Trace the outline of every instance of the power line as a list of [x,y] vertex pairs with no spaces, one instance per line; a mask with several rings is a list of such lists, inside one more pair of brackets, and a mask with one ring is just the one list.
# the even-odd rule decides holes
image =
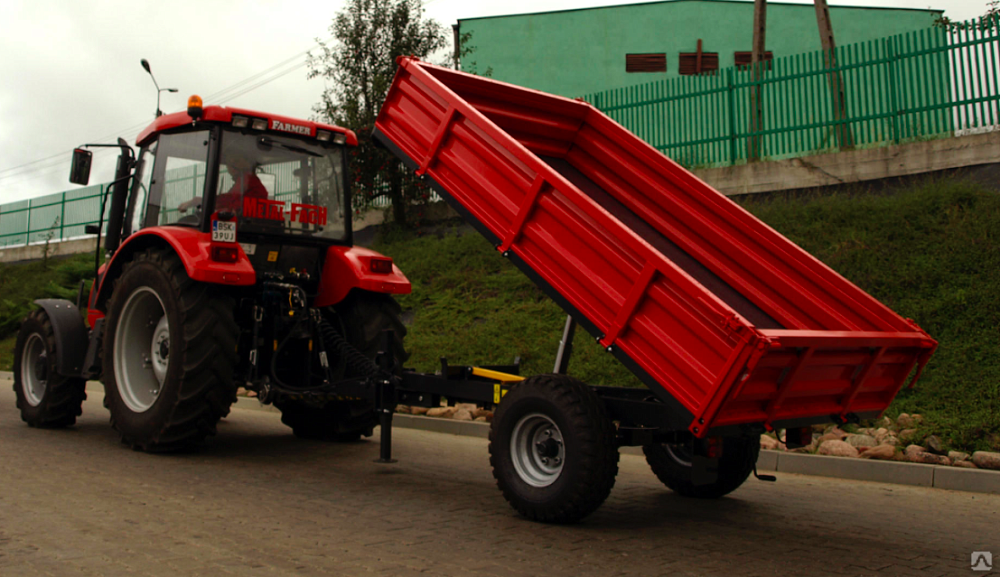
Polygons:
[[[205,100],[217,102],[221,104],[230,101],[278,79],[305,66],[308,62],[305,56],[324,42],[331,41],[331,37],[315,44],[309,48],[283,61],[208,96]],[[67,164],[70,160],[64,157],[64,151],[60,153],[14,166],[0,169],[0,181],[9,181],[13,178],[23,176],[37,176],[43,173],[51,172],[52,168]],[[99,143],[115,138],[122,133],[132,132],[136,133],[125,140],[130,142],[153,120],[146,120],[91,141]],[[301,59],[294,66],[248,87],[246,85],[257,80],[286,65]],[[61,159],[57,162],[39,166],[32,166],[57,158]],[[99,154],[109,152],[110,148],[95,151]],[[7,173],[25,168],[29,169],[11,174]]]

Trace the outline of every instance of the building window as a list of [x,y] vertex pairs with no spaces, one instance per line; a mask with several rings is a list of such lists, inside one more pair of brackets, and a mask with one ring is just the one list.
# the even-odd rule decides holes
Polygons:
[[697,51],[692,53],[680,53],[679,66],[679,74],[686,75],[714,74],[719,69],[719,62],[718,53],[712,52],[704,52],[702,49],[702,39],[697,40]]
[[626,73],[651,73],[666,72],[667,68],[666,53],[645,53],[643,54],[626,54]]
[[[752,52],[747,51],[745,52],[738,51],[734,53],[735,65],[742,70],[748,69],[752,60]],[[773,59],[773,53],[769,51],[766,51],[763,56],[763,61],[766,62],[766,69],[771,70],[771,62]]]

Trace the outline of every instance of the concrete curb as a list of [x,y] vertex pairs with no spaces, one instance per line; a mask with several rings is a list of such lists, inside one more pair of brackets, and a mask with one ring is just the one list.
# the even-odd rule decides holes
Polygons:
[[[1000,471],[938,466],[901,462],[835,457],[764,450],[760,454],[757,464],[758,471],[775,472],[827,477],[993,494],[1000,494]],[[472,437],[489,438],[489,424],[480,422],[451,420],[414,415],[396,414],[393,423],[396,427]],[[280,413],[274,406],[263,405],[255,399],[241,396],[234,405],[235,409]],[[103,385],[98,382],[87,382],[87,391],[103,395]],[[619,451],[624,454],[642,456],[641,447],[624,447]],[[13,373],[0,370],[0,381],[13,381]]]

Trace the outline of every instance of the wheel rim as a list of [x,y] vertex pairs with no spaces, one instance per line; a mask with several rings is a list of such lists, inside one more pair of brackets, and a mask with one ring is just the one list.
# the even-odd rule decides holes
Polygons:
[[511,455],[516,472],[523,482],[534,487],[547,487],[558,479],[565,463],[565,449],[561,432],[556,424],[548,417],[539,412],[522,417],[515,425],[511,439]]
[[117,388],[121,398],[128,408],[137,413],[144,412],[153,406],[161,392],[169,363],[169,325],[161,299],[150,287],[141,287],[131,294],[122,309],[115,334],[113,363]]
[[39,334],[33,333],[28,338],[24,346],[21,363],[21,378],[22,388],[25,398],[29,405],[36,406],[40,404],[44,396],[47,385],[48,359],[45,343]]
[[692,460],[691,451],[688,446],[679,444],[670,444],[664,443],[663,446],[670,458],[683,467],[692,467]]

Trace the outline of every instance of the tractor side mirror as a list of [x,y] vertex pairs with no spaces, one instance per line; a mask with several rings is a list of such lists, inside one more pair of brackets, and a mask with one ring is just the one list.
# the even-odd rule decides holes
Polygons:
[[73,150],[70,179],[71,183],[86,186],[89,182],[89,178],[92,162],[93,152],[79,148]]

